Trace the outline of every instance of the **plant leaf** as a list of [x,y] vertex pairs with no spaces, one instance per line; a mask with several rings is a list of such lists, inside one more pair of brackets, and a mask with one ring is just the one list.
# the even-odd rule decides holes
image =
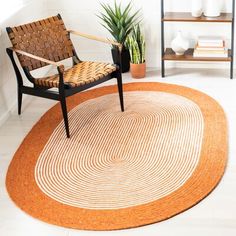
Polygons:
[[104,12],[105,13],[100,13],[100,16],[98,16],[103,22],[103,27],[105,27],[112,35],[119,42],[123,44],[124,44],[127,37],[131,32],[133,27],[137,21],[139,17],[138,13],[139,14],[140,10],[137,11],[133,14],[129,14],[131,13],[132,5],[132,1],[129,2],[124,9],[125,10],[122,10],[121,1],[118,5],[116,0],[115,0],[114,5],[115,6],[112,6],[108,4],[101,3],[101,7],[103,8]]

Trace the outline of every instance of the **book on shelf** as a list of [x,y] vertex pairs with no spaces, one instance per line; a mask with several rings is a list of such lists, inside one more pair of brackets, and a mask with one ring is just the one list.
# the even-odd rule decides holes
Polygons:
[[221,58],[227,58],[228,56],[228,49],[226,48],[224,39],[222,37],[214,36],[202,36],[200,37],[199,38],[197,44],[194,50],[193,56],[196,57],[202,57]]
[[213,51],[204,51],[196,49],[193,51],[198,54],[213,54],[211,55],[223,54],[227,53],[228,50],[224,50],[220,51],[217,50]]
[[218,58],[227,58],[228,56],[228,50],[226,50],[222,52],[214,52],[216,53],[208,52],[200,52],[195,50],[193,54],[194,57],[203,57]]
[[224,39],[220,36],[199,36],[198,41],[202,42],[211,43],[211,42],[214,43],[218,43],[224,41]]
[[201,36],[200,38],[199,36],[198,42],[198,46],[201,47],[223,47],[225,46],[225,42],[223,38],[222,37],[214,36]]
[[213,42],[202,42],[198,41],[198,46],[201,47],[210,47],[217,48],[215,47],[220,48],[225,46],[225,42],[224,41],[215,43]]
[[218,51],[219,52],[227,50],[226,49],[225,45],[224,47],[200,47],[197,43],[195,50],[197,50],[201,51],[199,50],[204,51]]

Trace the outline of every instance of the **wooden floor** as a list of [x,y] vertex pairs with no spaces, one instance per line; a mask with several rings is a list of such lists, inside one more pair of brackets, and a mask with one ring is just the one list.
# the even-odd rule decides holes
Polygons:
[[[129,74],[125,74],[124,78],[124,82],[147,82],[152,81],[178,84],[197,89],[208,94],[217,100],[223,107],[227,116],[229,133],[229,160],[227,169],[224,177],[222,181],[212,194],[196,206],[185,212],[175,217],[163,222],[139,228],[128,230],[108,232],[100,232],[71,230],[47,224],[31,217],[23,212],[15,206],[8,196],[5,187],[5,177],[8,166],[16,150],[26,135],[41,116],[55,103],[49,100],[30,97],[25,97],[23,104],[23,114],[19,117],[16,110],[12,113],[7,121],[0,129],[0,235],[5,236],[99,236],[132,236],[130,235],[141,236],[145,235],[154,236],[158,235],[163,236],[208,236],[212,235],[217,236],[232,236],[236,235],[236,103],[236,80],[229,80],[227,71],[217,70],[198,70],[188,69],[182,70],[172,69],[166,73],[170,76],[162,80],[160,76],[160,71],[150,70],[147,75],[147,78],[142,80],[135,80],[131,79]],[[108,81],[107,85],[113,83]]]

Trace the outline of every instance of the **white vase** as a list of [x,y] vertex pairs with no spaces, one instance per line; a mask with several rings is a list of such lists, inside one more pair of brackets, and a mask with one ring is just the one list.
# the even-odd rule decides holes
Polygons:
[[222,5],[220,0],[205,0],[204,13],[205,16],[210,17],[219,17],[221,13],[221,5]]
[[181,31],[179,31],[176,36],[171,43],[171,47],[174,52],[177,54],[175,55],[184,55],[185,51],[189,49],[189,41],[185,38],[183,36]]
[[202,15],[203,11],[203,9],[202,0],[192,0],[192,10],[191,12],[193,17],[200,17]]

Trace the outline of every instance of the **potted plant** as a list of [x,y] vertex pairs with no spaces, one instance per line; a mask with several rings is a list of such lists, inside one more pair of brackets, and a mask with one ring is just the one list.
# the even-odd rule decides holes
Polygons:
[[145,40],[143,35],[141,32],[139,24],[135,27],[134,27],[132,32],[127,38],[126,42],[126,46],[129,50],[131,59],[130,64],[130,68],[132,77],[135,78],[144,78],[146,74],[146,70],[145,53],[145,47],[146,49]]
[[[109,4],[105,4],[101,3],[101,5],[104,11],[104,13],[99,13],[102,14],[97,16],[103,21],[102,26],[106,28],[117,42],[123,45],[123,48],[121,54],[122,68],[122,72],[126,72],[129,71],[130,65],[130,58],[129,51],[125,48],[124,44],[128,35],[129,35],[132,30],[132,25],[137,22],[139,10],[132,14],[131,15],[131,11],[132,7],[131,2],[123,9],[122,5],[121,7],[121,2],[118,6],[115,0],[114,5],[115,6],[110,6]],[[113,47],[112,50],[112,55],[114,63],[118,64],[120,55],[119,56],[119,51],[117,47]]]

